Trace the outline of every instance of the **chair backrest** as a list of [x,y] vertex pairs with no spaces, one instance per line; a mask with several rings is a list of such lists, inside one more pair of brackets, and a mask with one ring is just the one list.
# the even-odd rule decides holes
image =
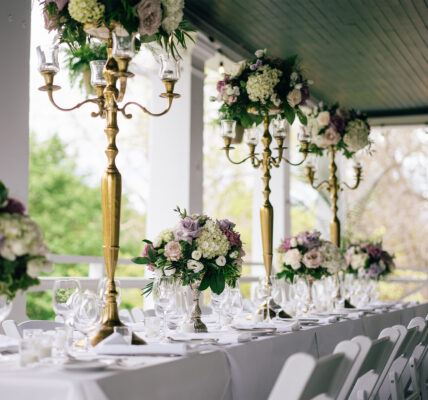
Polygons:
[[349,341],[342,341],[335,347],[334,353],[344,353],[346,357],[350,360],[351,364],[349,371],[346,378],[343,382],[339,393],[336,399],[343,400],[348,399],[354,385],[357,380],[361,375],[361,369],[372,345],[371,339],[365,336],[358,336]]
[[351,393],[348,393],[349,399],[357,399],[359,395],[358,393],[366,392],[367,396],[373,389],[381,374],[384,369],[394,345],[396,338],[382,337],[372,341],[368,352],[356,375],[353,387],[351,389]]
[[140,322],[144,322],[144,312],[141,308],[137,307],[134,307],[132,310],[132,315],[136,323]]
[[345,360],[345,353],[339,353],[328,355],[317,360],[311,355],[304,353],[296,353],[287,359],[269,396],[269,400],[308,400],[320,395],[324,395],[323,399],[335,399],[346,374],[341,373],[341,369]]
[[134,323],[134,321],[130,312],[128,309],[120,309],[119,312],[119,316],[122,322],[126,324],[130,323]]
[[23,336],[23,331],[27,329],[41,329],[44,331],[53,330],[58,327],[63,327],[64,325],[63,323],[55,322],[56,321],[36,320],[30,320],[19,323],[17,326],[21,337]]
[[2,327],[6,335],[17,339],[21,339],[22,336],[21,335],[17,325],[15,321],[13,320],[6,320],[2,322]]

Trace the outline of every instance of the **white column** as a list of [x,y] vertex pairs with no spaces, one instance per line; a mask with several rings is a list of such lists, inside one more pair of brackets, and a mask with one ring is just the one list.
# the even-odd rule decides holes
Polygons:
[[[29,127],[29,77],[31,2],[27,0],[0,1],[0,12],[1,18],[0,31],[1,77],[0,106],[0,119],[2,127],[0,131],[0,178],[10,190],[10,196],[18,199],[28,206]],[[12,311],[8,318],[20,321],[28,319],[26,312],[26,294],[20,292],[15,298]]]
[[31,2],[27,0],[0,1],[0,13],[1,17],[0,32],[1,78],[0,107],[0,119],[2,127],[0,131],[0,178],[10,190],[10,195],[28,204],[28,175],[29,153],[29,77]]
[[[149,151],[150,169],[150,183],[147,216],[147,237],[154,238],[160,230],[173,226],[177,223],[177,215],[172,211],[177,205],[191,213],[202,213],[203,139],[203,105],[204,67],[205,61],[214,54],[215,50],[211,43],[204,37],[198,34],[196,44],[190,54],[183,54],[183,65],[182,74],[175,91],[181,94],[181,98],[175,100],[171,110],[167,115],[159,118],[151,118]],[[160,93],[164,91],[163,83],[157,78],[153,78],[152,100],[151,109],[160,110],[165,106],[165,100],[158,97]]]

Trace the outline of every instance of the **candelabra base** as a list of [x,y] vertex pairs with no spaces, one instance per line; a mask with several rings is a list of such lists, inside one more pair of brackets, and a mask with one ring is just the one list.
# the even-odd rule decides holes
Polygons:
[[[114,332],[114,327],[117,326],[125,326],[119,321],[113,321],[112,320],[104,322],[100,330],[92,337],[91,342],[92,346],[95,346]],[[143,345],[147,344],[146,342],[134,333],[132,335],[132,344],[135,345]]]
[[[266,301],[264,301],[258,308],[256,313],[263,316],[265,320],[267,316],[267,308]],[[271,300],[269,310],[271,320],[272,319],[276,317],[276,314],[275,309],[277,309],[281,306],[277,305],[273,300],[272,302]],[[287,313],[285,311],[281,310],[279,314],[278,313],[279,318],[291,318],[291,316]]]

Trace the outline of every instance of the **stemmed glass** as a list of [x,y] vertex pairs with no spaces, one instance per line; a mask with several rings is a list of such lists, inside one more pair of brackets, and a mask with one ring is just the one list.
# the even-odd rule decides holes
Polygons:
[[217,325],[220,329],[221,327],[221,312],[223,303],[225,302],[227,298],[227,293],[226,287],[221,294],[217,294],[215,293],[211,290],[210,294],[211,298],[211,306],[217,316]]
[[271,282],[271,302],[270,307],[275,313],[275,318],[274,318],[277,322],[279,319],[279,313],[281,312],[282,308],[280,304],[282,304],[283,291],[284,281],[280,279],[275,276],[270,276]]
[[73,311],[74,303],[77,297],[81,290],[81,286],[79,281],[75,279],[59,279],[54,282],[52,294],[52,298],[53,308],[56,314],[63,318],[65,324],[69,324]]
[[[106,300],[105,291],[106,293],[108,280],[105,276],[104,278],[100,279],[98,283],[98,287],[97,292],[100,298],[103,302],[105,305]],[[117,292],[116,300],[118,307],[120,306],[122,297],[122,292],[120,282],[118,279],[115,279],[116,292]]]
[[238,282],[234,288],[228,286],[224,289],[225,295],[224,300],[221,304],[221,310],[225,315],[233,320],[241,314],[243,310],[243,305],[242,296]]
[[166,339],[167,329],[167,313],[173,309],[175,305],[175,282],[173,277],[160,277],[154,281],[153,288],[153,297],[155,308],[155,312],[162,315],[163,319],[163,338]]
[[75,328],[83,334],[86,338],[85,351],[89,351],[90,347],[90,342],[89,335],[99,329],[101,325],[103,317],[103,303],[96,294],[87,291],[78,295],[74,303],[73,323]]

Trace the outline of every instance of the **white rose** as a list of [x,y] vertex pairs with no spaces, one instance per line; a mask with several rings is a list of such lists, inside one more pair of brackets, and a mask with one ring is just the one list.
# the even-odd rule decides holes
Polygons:
[[234,251],[230,254],[230,258],[231,258],[235,259],[239,257],[239,252],[235,250],[236,251]]
[[291,266],[294,270],[298,270],[301,266],[300,263],[302,259],[302,255],[298,249],[291,249],[284,253],[283,259],[284,263]]
[[287,101],[290,106],[294,108],[296,106],[300,103],[302,99],[301,95],[301,91],[298,89],[293,89],[288,95],[287,97]]
[[254,53],[257,58],[259,58],[263,57],[263,56],[265,52],[265,50],[261,49],[259,49],[254,52],[256,53]]
[[199,260],[201,258],[202,254],[200,251],[196,250],[194,250],[191,255],[191,257],[195,260]]
[[218,256],[216,260],[216,264],[219,266],[224,266],[226,263],[226,258],[223,256]]
[[164,270],[164,274],[167,276],[171,276],[175,274],[176,270],[176,268],[165,267]]
[[320,126],[323,127],[328,125],[330,121],[330,113],[327,111],[323,111],[322,113],[321,111],[317,117],[317,121]]
[[157,236],[153,242],[153,247],[155,248],[159,248],[161,246],[162,242],[162,238],[158,236],[158,238]]
[[246,63],[245,60],[243,61],[238,62],[232,65],[231,75],[233,78],[238,76],[242,73],[245,68]]
[[226,85],[226,94],[229,96],[234,94],[234,88],[233,90],[232,86],[228,85],[227,87]]
[[10,261],[15,261],[16,257],[10,246],[10,242],[6,241],[8,242],[4,243],[0,250],[0,255],[4,258]]
[[293,237],[290,241],[290,245],[291,247],[295,247],[297,246],[297,242],[296,238]]
[[28,275],[33,278],[37,278],[42,271],[44,267],[44,263],[43,260],[39,259],[31,259],[27,264],[27,275]]
[[23,256],[23,255],[28,253],[28,249],[27,248],[23,242],[19,240],[12,240],[10,244],[12,250],[16,256]]
[[198,261],[192,260],[188,260],[187,264],[187,268],[191,270],[196,273],[200,272],[204,267],[202,263]]
[[297,243],[300,245],[304,244],[303,243],[303,241],[301,237],[298,237],[297,239]]
[[359,253],[355,254],[352,254],[351,257],[351,265],[353,270],[358,270],[364,267],[368,258],[368,255],[364,253]]

